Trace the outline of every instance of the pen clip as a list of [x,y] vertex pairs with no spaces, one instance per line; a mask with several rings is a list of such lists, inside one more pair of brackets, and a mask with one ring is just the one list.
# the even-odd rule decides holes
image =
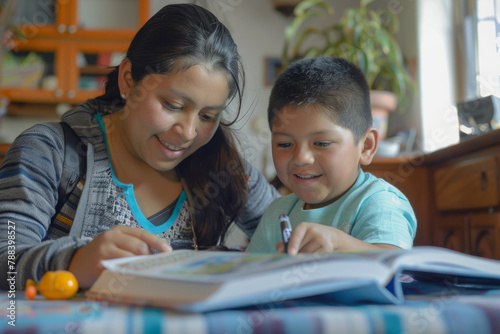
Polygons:
[[285,249],[285,253],[289,252],[288,251],[288,243],[291,236],[292,231],[292,227],[288,216],[283,214],[281,215],[280,216],[280,225]]

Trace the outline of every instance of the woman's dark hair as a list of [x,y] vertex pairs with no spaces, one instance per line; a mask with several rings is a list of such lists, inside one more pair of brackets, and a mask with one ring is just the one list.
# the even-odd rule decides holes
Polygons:
[[[320,57],[303,59],[293,64],[286,69],[277,80],[270,95],[268,110],[268,122],[271,129],[277,115],[284,107],[292,105],[306,107],[312,104],[319,104],[329,111],[328,115],[339,125],[352,131],[356,142],[360,140],[373,121],[371,111],[369,89],[366,79],[360,69],[353,64],[342,58],[336,57]],[[283,115],[282,121],[286,122],[287,115]]]
[[[243,207],[247,197],[247,182],[245,169],[228,126],[234,123],[240,114],[244,84],[244,73],[237,47],[226,27],[209,11],[199,6],[191,4],[167,5],[149,19],[137,33],[129,46],[126,57],[131,63],[132,78],[136,84],[149,74],[167,74],[187,69],[193,65],[202,64],[213,70],[225,73],[229,82],[229,95],[227,106],[237,97],[236,114],[233,120],[229,122],[223,120],[212,139],[203,147],[181,162],[176,168],[177,173],[186,183],[194,203],[190,203],[192,209],[192,220],[198,244],[202,246],[211,246],[223,239],[229,222],[236,217]],[[118,83],[118,65],[108,76],[104,94],[96,99],[119,107],[125,103],[121,98]],[[217,181],[216,177],[230,177],[230,181]]]

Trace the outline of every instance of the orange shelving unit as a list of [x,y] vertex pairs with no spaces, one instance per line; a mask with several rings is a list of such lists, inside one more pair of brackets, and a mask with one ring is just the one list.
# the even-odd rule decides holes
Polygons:
[[[27,88],[19,87],[9,87],[7,83],[1,87],[3,95],[9,97],[12,103],[59,103],[64,102],[73,105],[80,103],[89,98],[95,97],[103,93],[103,79],[108,72],[109,64],[101,63],[103,59],[109,61],[111,55],[124,54],[135,33],[149,19],[149,0],[136,0],[137,26],[133,27],[107,28],[85,28],[80,24],[78,11],[79,5],[78,0],[71,0],[67,1],[56,1],[54,9],[54,23],[49,24],[29,23],[22,24],[20,28],[27,35],[27,41],[19,42],[13,54],[25,55],[29,52],[35,52],[41,56],[46,64],[43,77],[39,86]],[[51,84],[42,86],[42,82],[50,76]],[[117,10],[113,15],[120,15]],[[98,6],[104,2],[97,2]]]

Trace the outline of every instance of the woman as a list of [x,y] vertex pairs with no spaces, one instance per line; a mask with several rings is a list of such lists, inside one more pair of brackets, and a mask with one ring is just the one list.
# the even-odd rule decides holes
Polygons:
[[[240,113],[244,76],[236,46],[225,26],[211,13],[196,5],[183,4],[166,6],[150,19],[138,32],[131,43],[125,59],[109,74],[104,95],[86,102],[63,115],[62,120],[70,126],[86,146],[86,174],[60,211],[56,211],[64,154],[63,132],[59,124],[40,124],[26,131],[14,141],[0,170],[0,229],[7,231],[10,224],[15,226],[15,252],[7,252],[7,233],[1,232],[1,265],[16,262],[16,288],[21,290],[29,277],[37,282],[46,271],[64,269],[72,271],[82,288],[90,287],[102,270],[100,260],[174,249],[208,247],[222,244],[229,224],[234,221],[250,236],[268,204],[278,195],[261,174],[240,158],[228,126],[233,123],[224,121],[222,115],[229,105],[236,106],[236,119]],[[1,277],[2,290],[7,288],[7,277]]]

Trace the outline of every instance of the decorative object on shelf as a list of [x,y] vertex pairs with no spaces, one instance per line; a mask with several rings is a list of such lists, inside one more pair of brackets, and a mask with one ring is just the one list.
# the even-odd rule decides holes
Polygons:
[[278,57],[266,57],[264,60],[264,66],[265,70],[264,77],[264,85],[267,86],[272,86],[277,78],[281,72],[282,66],[282,59]]
[[[377,93],[372,92],[372,103],[378,111],[375,116],[377,124],[383,124],[379,129],[384,139],[387,120],[380,120],[382,110],[385,109],[383,117],[387,118],[390,111],[396,110],[398,104],[401,110],[406,104],[406,94],[409,88],[414,88],[414,84],[406,66],[400,47],[394,36],[399,28],[399,21],[396,15],[387,9],[376,11],[366,7],[374,0],[361,0],[358,7],[347,8],[339,21],[333,21],[334,8],[325,0],[302,0],[294,9],[295,16],[286,28],[285,33],[285,43],[282,56],[284,69],[291,63],[302,58],[325,56],[336,56],[345,58],[358,66],[363,72],[372,91],[388,91],[393,93],[384,93],[380,98]],[[378,101],[389,101],[388,107],[379,108]]]
[[27,55],[22,57],[16,56],[9,52],[10,53],[5,54],[3,60],[2,85],[10,87],[33,88],[39,88],[44,72],[45,64],[42,58],[35,52],[31,52]]
[[458,116],[461,124],[460,127],[460,136],[462,141],[476,137],[492,130],[500,128],[500,98],[493,95],[471,100],[457,104]]
[[398,99],[396,94],[390,91],[382,90],[375,90],[371,89],[370,92],[370,100],[372,112],[373,124],[379,131],[380,139],[385,139],[387,133],[388,127],[388,122],[389,114],[397,109]]
[[[3,81],[3,70],[4,56],[11,53],[8,52],[15,46],[16,40],[24,40],[25,38],[24,34],[11,22],[14,15],[16,0],[0,0],[0,87],[2,87]],[[10,101],[7,97],[0,94],[0,123],[7,111],[7,107]]]

